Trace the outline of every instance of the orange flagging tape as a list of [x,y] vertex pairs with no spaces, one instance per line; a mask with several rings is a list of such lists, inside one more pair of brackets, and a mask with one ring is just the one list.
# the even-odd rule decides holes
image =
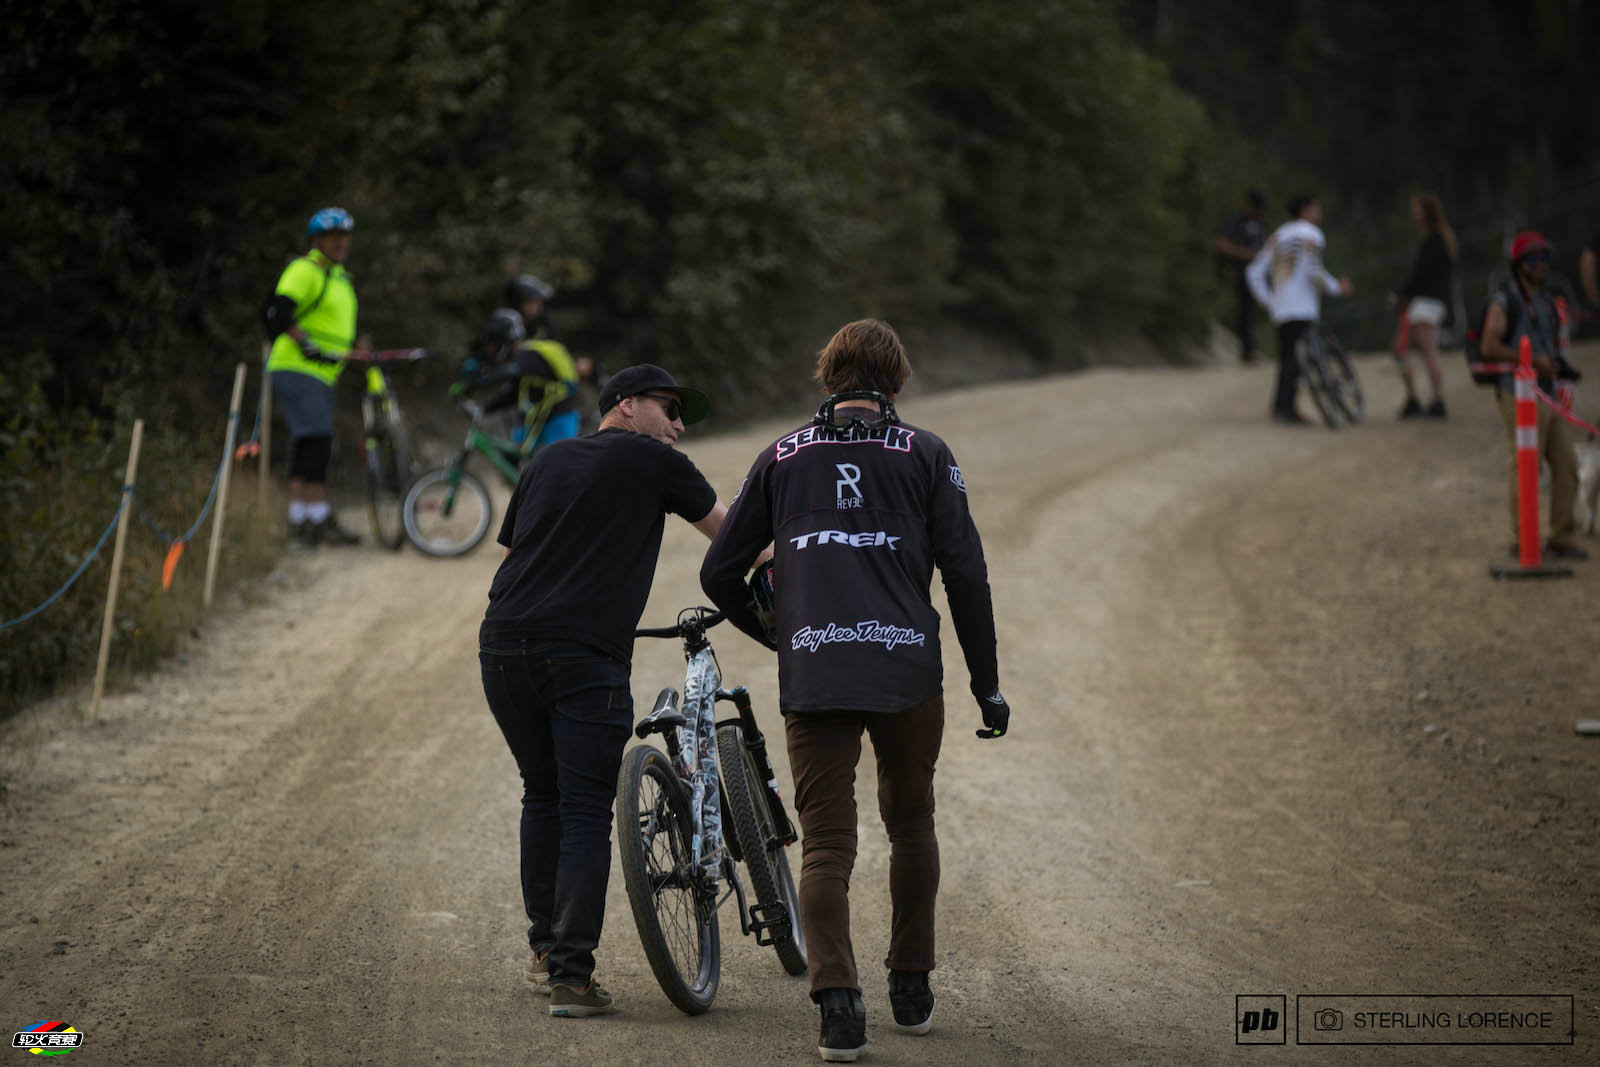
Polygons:
[[162,586],[164,591],[170,589],[176,566],[183,552],[185,541],[178,540],[172,543],[166,555],[162,571]]
[[1539,400],[1547,405],[1564,419],[1594,435],[1600,436],[1600,429],[1576,417],[1566,407],[1535,387],[1534,392]]

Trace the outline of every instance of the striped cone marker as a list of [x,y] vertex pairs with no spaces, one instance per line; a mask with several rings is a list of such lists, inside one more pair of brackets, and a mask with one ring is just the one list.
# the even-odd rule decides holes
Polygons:
[[1531,341],[1525,336],[1520,342],[1518,363],[1515,373],[1515,436],[1517,455],[1519,525],[1519,557],[1516,563],[1493,563],[1489,571],[1495,579],[1553,578],[1574,576],[1572,569],[1564,565],[1545,563],[1541,560],[1539,517],[1539,496],[1538,407],[1535,395],[1537,377],[1532,366]]

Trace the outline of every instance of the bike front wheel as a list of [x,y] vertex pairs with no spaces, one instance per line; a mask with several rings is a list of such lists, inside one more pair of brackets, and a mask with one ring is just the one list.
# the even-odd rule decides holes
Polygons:
[[466,470],[457,467],[433,470],[420,475],[406,493],[402,513],[405,534],[420,551],[435,557],[455,557],[469,552],[481,542],[488,531],[493,512],[490,494],[480,479]]
[[1338,429],[1345,423],[1345,417],[1336,397],[1336,391],[1327,362],[1316,342],[1308,339],[1302,339],[1296,343],[1295,349],[1302,379],[1311,395],[1315,406],[1329,429]]
[[619,777],[615,809],[620,863],[629,900],[644,952],[659,985],[673,1004],[689,1016],[707,1012],[715,996],[720,978],[720,939],[715,886],[705,886],[696,868],[691,846],[693,824],[687,796],[669,759],[659,749],[640,745],[626,752]]
[[391,550],[398,550],[406,539],[404,508],[410,473],[409,449],[403,431],[396,425],[375,428],[366,440],[367,454],[369,515],[376,543]]
[[757,903],[767,908],[782,907],[788,929],[775,931],[773,945],[787,973],[798,976],[807,972],[807,958],[797,893],[784,844],[778,842],[764,787],[738,725],[730,723],[717,729],[718,756],[728,805]]
[[1353,425],[1364,420],[1364,396],[1355,365],[1342,343],[1330,330],[1323,329],[1319,337],[1332,393],[1335,401],[1347,421]]

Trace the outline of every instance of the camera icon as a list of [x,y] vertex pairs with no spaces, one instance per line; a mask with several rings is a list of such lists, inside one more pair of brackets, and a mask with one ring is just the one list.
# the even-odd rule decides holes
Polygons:
[[1313,1028],[1318,1031],[1334,1031],[1343,1029],[1343,1016],[1341,1011],[1329,1008],[1325,1008],[1315,1012],[1313,1016]]

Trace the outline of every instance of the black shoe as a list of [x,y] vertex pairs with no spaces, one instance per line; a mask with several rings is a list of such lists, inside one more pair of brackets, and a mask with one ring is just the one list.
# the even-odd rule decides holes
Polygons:
[[1311,425],[1310,421],[1301,416],[1298,412],[1276,412],[1272,413],[1271,419],[1274,423],[1297,426],[1307,426]]
[[821,1015],[821,1023],[818,1050],[822,1060],[829,1062],[854,1062],[866,1046],[866,1010],[859,992],[853,989],[835,988],[820,991],[818,998]]
[[288,529],[288,538],[290,546],[303,549],[316,547],[320,540],[320,527],[308,520],[303,520],[297,523],[290,523]]
[[1430,404],[1424,413],[1425,417],[1429,419],[1440,420],[1447,419],[1447,414],[1446,407],[1442,399],[1434,399]]
[[335,546],[346,546],[359,545],[361,541],[359,535],[344,529],[337,522],[334,516],[330,514],[324,522],[317,524],[306,524],[313,527],[320,543]]
[[1543,550],[1544,556],[1558,560],[1585,561],[1589,559],[1589,553],[1581,547],[1573,544],[1563,542],[1547,541]]
[[935,999],[929,987],[928,972],[919,972],[890,970],[889,975],[890,1000],[896,1029],[902,1032],[917,1035],[925,1034],[930,1031]]
[[1402,420],[1423,417],[1424,410],[1418,400],[1413,396],[1408,396],[1404,405],[1397,417]]

